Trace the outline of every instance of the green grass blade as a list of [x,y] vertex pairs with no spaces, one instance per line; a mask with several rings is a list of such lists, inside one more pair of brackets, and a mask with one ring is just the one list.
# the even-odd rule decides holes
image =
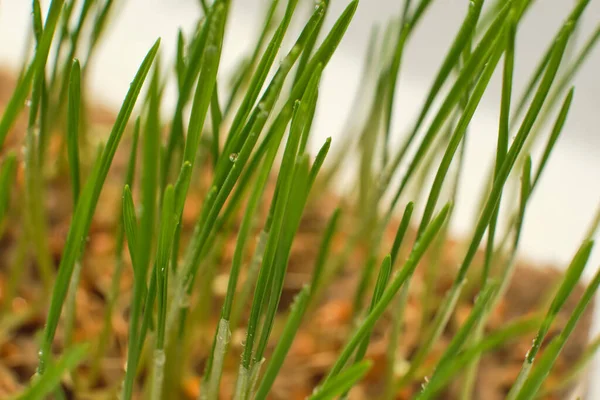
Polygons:
[[[293,170],[297,154],[297,150],[303,126],[299,120],[298,116],[300,108],[300,103],[297,103],[292,121],[292,126],[290,130],[290,135],[285,149],[276,187],[275,209],[273,218],[273,222],[265,250],[265,255],[262,263],[257,282],[251,312],[249,319],[245,344],[241,365],[247,370],[251,369],[253,362],[253,348],[256,331],[268,288],[267,283],[272,272],[273,265],[275,258],[280,234],[284,225],[284,217],[288,200],[292,187]],[[260,358],[254,358],[254,362],[260,360]]]
[[72,183],[73,199],[73,206],[75,209],[79,195],[80,190],[79,145],[79,118],[81,101],[80,100],[80,84],[81,78],[80,65],[78,60],[74,60],[71,72],[69,89],[68,108],[67,133],[67,150]]
[[[478,75],[485,63],[492,55],[490,49],[495,41],[503,32],[509,8],[508,4],[503,11],[498,16],[476,47],[467,63],[462,70],[436,114],[410,163],[406,172],[391,202],[390,209],[394,208],[412,175],[415,171],[439,131],[442,127],[445,121],[471,84],[473,77]],[[385,191],[402,158],[401,150],[384,173],[381,190]]]
[[171,253],[175,227],[179,219],[175,212],[174,203],[174,189],[172,185],[168,185],[163,198],[160,227],[157,246],[156,263],[156,276],[158,315],[153,368],[153,376],[151,398],[157,400],[162,398],[162,391],[164,376],[165,352],[164,348],[165,342],[166,322],[168,291],[168,282],[170,253]]
[[[263,28],[260,33],[255,45],[253,53],[245,63],[245,66],[232,86],[224,111],[224,115],[228,115],[240,89],[245,81],[248,79],[251,72],[259,57],[260,53],[270,29],[280,0],[273,0],[267,9],[264,21],[262,25]],[[290,9],[290,6],[295,7],[297,2],[296,0],[288,2],[288,8],[281,23],[280,27],[285,27],[284,29],[278,32],[278,36],[282,38],[289,23],[289,16],[291,16],[293,12],[293,8]]]
[[[268,153],[260,169],[251,194],[239,229],[230,272],[229,277],[227,291],[221,313],[221,320],[220,324],[224,325],[220,332],[216,332],[213,342],[213,348],[211,357],[209,357],[205,371],[204,380],[206,383],[206,388],[203,392],[203,396],[207,398],[212,398],[218,394],[220,378],[222,372],[217,362],[216,370],[213,369],[213,360],[222,356],[219,352],[227,352],[227,343],[219,343],[219,341],[228,341],[228,336],[222,331],[226,329],[228,333],[231,325],[229,322],[237,319],[232,317],[233,300],[234,300],[238,280],[243,260],[244,252],[254,217],[265,189],[279,146],[274,145],[269,148]],[[256,251],[261,248],[260,241]],[[242,304],[246,302],[244,297]],[[253,259],[252,265],[256,264]]]
[[[123,267],[123,254],[125,233],[123,211],[121,212],[116,233],[115,266],[107,299],[107,304],[105,308],[103,330],[100,332],[96,355],[92,366],[91,381],[95,380],[99,371],[100,367],[101,358],[104,354],[108,345],[109,336],[112,329],[113,311],[118,298]],[[140,126],[140,121],[138,117],[134,126],[133,135],[124,186],[133,187],[137,158],[137,154]],[[121,209],[123,210],[124,203],[122,199]],[[132,221],[131,217],[128,217],[127,221]]]
[[[448,77],[457,64],[461,54],[466,45],[472,37],[473,33],[481,12],[483,1],[479,0],[474,2],[470,2],[468,12],[456,36],[437,73],[433,83],[428,93],[424,104],[421,109],[411,133],[404,143],[397,158],[401,160],[404,156],[410,145],[414,139],[434,101]],[[387,125],[388,131],[390,122],[388,120]],[[390,112],[388,109],[388,116]]]
[[202,19],[199,23],[199,31],[190,44],[189,54],[185,69],[182,86],[176,104],[166,148],[162,158],[161,183],[161,187],[166,187],[175,150],[177,145],[183,143],[184,130],[183,121],[183,115],[184,109],[187,104],[192,93],[195,81],[203,64],[203,56],[205,52],[209,27],[212,23],[213,15],[209,14],[206,18]]
[[24,400],[41,400],[46,398],[60,383],[62,376],[67,372],[77,367],[84,359],[88,352],[88,345],[77,345],[67,350],[63,356],[50,368],[48,372],[43,375],[39,375],[35,377],[32,383],[17,399]]
[[256,399],[266,398],[285,360],[285,358],[292,344],[294,338],[297,333],[310,300],[311,287],[305,286],[295,298],[290,310],[285,326],[278,340],[275,348],[266,369],[261,382],[255,395]]
[[311,288],[311,297],[318,292],[328,256],[331,250],[332,240],[338,228],[338,225],[341,213],[341,210],[338,206],[334,211],[328,221],[322,237],[313,272],[310,286]]
[[408,229],[414,208],[414,202],[409,202],[405,208],[400,224],[395,236],[391,251],[391,256],[392,266],[395,265],[399,251],[403,242],[406,233]]
[[436,378],[429,381],[420,395],[422,400],[436,398],[438,392],[446,386],[452,377],[461,372],[470,363],[476,358],[487,352],[500,347],[513,340],[535,330],[540,323],[540,319],[536,317],[533,318],[529,317],[511,323],[500,329],[491,333],[486,337],[472,345],[461,353],[453,360],[445,365],[444,368],[439,368],[436,372]]
[[[396,354],[403,321],[405,308],[408,297],[408,284],[401,288],[400,293],[392,305],[392,312],[391,333],[386,352],[386,367],[384,379],[384,399],[389,399],[393,397],[394,389],[393,384],[394,374],[394,370],[396,363]],[[395,236],[391,251],[391,255],[392,269],[396,264],[398,254],[409,226],[414,208],[414,202],[409,202],[406,207],[398,229]]]
[[[141,190],[141,206],[139,236],[136,245],[137,268],[139,268],[140,284],[145,285],[146,278],[154,243],[157,204],[160,140],[160,125],[159,64],[158,61],[155,65],[148,93],[149,103],[142,139]],[[132,311],[131,318],[139,318],[139,316]]]
[[0,171],[0,227],[3,226],[5,216],[9,206],[12,189],[16,177],[17,163],[16,155],[11,152],[4,158]]
[[112,0],[106,0],[103,7],[99,11],[95,20],[94,20],[92,32],[90,36],[90,41],[86,58],[84,64],[83,69],[85,70],[91,59],[91,57],[100,39],[104,33],[112,11],[115,3],[118,3],[118,1]]
[[566,47],[567,42],[573,26],[569,24],[562,29],[562,33],[554,47],[551,59],[529,109],[517,134],[505,158],[504,162],[486,202],[485,206],[477,222],[473,237],[456,276],[452,287],[442,302],[442,307],[438,310],[432,325],[421,346],[414,357],[409,370],[398,384],[403,385],[409,381],[428,353],[431,347],[444,329],[457,301],[468,271],[494,211],[497,205],[505,183],[511,170],[538,115],[554,79]]
[[[43,374],[47,360],[50,356],[50,350],[60,315],[75,262],[80,255],[83,242],[87,234],[99,195],[118,145],[130,116],[144,80],[149,70],[158,49],[159,41],[157,41],[144,60],[134,79],[120,111],[108,141],[100,159],[97,169],[88,179],[77,206],[69,231],[65,245],[65,250],[61,259],[58,274],[54,288],[40,352],[40,363],[38,367],[39,374]],[[82,203],[83,192],[87,190],[86,199]]]
[[[215,220],[225,201],[232,189],[248,159],[253,148],[258,138],[258,133],[262,130],[280,92],[284,81],[300,53],[307,33],[303,31],[298,41],[292,48],[289,54],[282,62],[278,71],[274,77],[270,86],[264,94],[248,124],[246,139],[234,162],[227,168],[229,172],[218,193],[213,204],[206,202],[207,218],[200,218],[198,227],[189,245],[181,281],[187,293],[190,289],[197,272],[198,261]],[[346,8],[317,52],[307,67],[302,79],[294,88],[291,95],[273,124],[285,126],[291,115],[291,109],[293,105],[303,94],[310,76],[304,77],[308,72],[312,74],[319,65],[324,65],[328,62],[345,32],[357,6],[356,0]],[[214,179],[220,183],[218,174]],[[179,290],[179,296],[183,296],[183,291]],[[223,156],[221,160],[227,159]]]
[[[52,90],[57,90],[58,92],[57,102],[52,112],[53,116],[52,117],[51,126],[54,126],[57,117],[61,115],[64,109],[65,98],[68,92],[71,69],[73,65],[72,61],[76,56],[81,33],[90,10],[95,0],[84,0],[80,10],[80,14],[77,20],[76,26],[72,28],[69,36],[70,40],[70,48],[63,67],[62,70],[62,81],[59,87],[50,86]],[[42,145],[40,151],[44,153],[46,148]],[[54,70],[60,68],[60,64],[54,66]]]
[[600,284],[600,272],[597,272],[582,296],[559,336],[553,339],[546,349],[538,362],[516,397],[517,400],[533,399],[550,371],[566,342],[598,288]]
[[[297,4],[299,0],[289,0],[284,16],[267,47],[253,75],[241,104],[238,109],[231,125],[230,132],[228,136],[223,150],[226,155],[235,152],[236,147],[235,145],[244,124],[251,112],[252,107],[258,98],[262,87],[267,77],[286,32]],[[309,36],[318,21],[323,16],[315,12],[303,30],[301,37],[305,35]],[[306,43],[307,38],[304,37],[302,41],[300,38],[297,42]]]
[[[398,33],[398,37],[395,48],[394,54],[388,71],[386,71],[389,75],[389,81],[387,85],[387,91],[386,102],[384,110],[384,121],[385,143],[388,143],[391,129],[392,117],[398,79],[405,45],[411,33],[418,24],[421,17],[432,2],[431,0],[421,0],[415,11],[411,17],[407,18],[409,2],[405,2],[405,6],[401,21],[401,28]],[[483,2],[478,0],[475,7],[480,9]]]
[[474,328],[483,316],[487,306],[498,287],[497,283],[487,284],[482,290],[477,297],[475,304],[469,316],[463,325],[459,329],[453,337],[446,350],[437,363],[436,368],[430,380],[423,385],[423,390],[417,395],[415,399],[421,400],[428,397],[428,386],[438,378],[439,371],[443,370],[445,366],[454,361],[461,350],[465,345]]
[[448,203],[440,212],[436,218],[434,218],[419,240],[415,244],[412,251],[402,269],[395,274],[380,300],[375,307],[365,318],[361,324],[354,333],[340,354],[336,362],[329,372],[324,382],[330,380],[338,374],[364,338],[371,330],[375,323],[383,313],[403,284],[408,284],[408,279],[412,274],[422,256],[433,240],[443,225],[448,215],[451,206]]
[[129,252],[135,277],[135,279],[141,278],[140,271],[138,267],[137,256],[139,253],[137,252],[139,231],[136,213],[131,191],[129,186],[126,184],[123,191],[122,204],[122,211],[124,232],[127,239]]
[[455,154],[466,133],[466,131],[476,110],[504,50],[506,43],[501,36],[494,46],[493,54],[487,63],[478,82],[472,93],[447,147],[435,177],[425,208],[418,231],[417,236],[420,236],[428,224],[432,215],[440,195],[443,184]]
[[[381,265],[380,269],[374,290],[371,303],[368,311],[371,312],[381,298],[390,278],[392,267],[391,256],[387,255],[384,259]],[[355,363],[360,362],[364,357],[367,351],[370,339],[370,333],[363,340],[356,351]]]
[[532,185],[534,188],[538,182],[551,153],[562,131],[571,105],[574,93],[574,87],[568,93],[562,105],[554,125],[552,129],[551,134],[546,145],[541,159],[536,170],[533,180]]
[[584,351],[583,354],[569,370],[568,372],[559,378],[559,381],[555,382],[545,382],[548,384],[543,386],[541,391],[538,393],[538,397],[543,397],[562,389],[565,389],[572,385],[582,378],[583,373],[588,369],[588,366],[593,359],[600,347],[600,337],[597,337],[593,339]]
[[[225,26],[225,6],[220,2],[215,4],[214,8],[209,19],[206,36],[206,44],[202,58],[202,66],[199,79],[202,83],[197,86],[193,101],[186,140],[184,150],[183,161],[191,164],[193,168],[199,146],[202,131],[216,83],[217,72],[220,60]],[[188,193],[189,181],[183,183],[184,193]],[[168,171],[168,163],[163,171]],[[166,173],[163,172],[163,177],[166,178]],[[168,158],[165,162],[169,162]]]
[[156,345],[159,349],[164,347],[167,300],[168,276],[168,267],[172,245],[174,230],[178,220],[174,206],[174,191],[173,186],[169,185],[165,193],[162,207],[160,227],[157,250],[156,262],[158,293],[157,299],[159,313]]
[[65,42],[69,35],[69,25],[71,16],[74,9],[76,2],[72,0],[67,2],[63,6],[63,8],[59,25],[59,33],[58,38],[53,44],[55,47],[55,53],[53,65],[56,67],[52,69],[50,77],[50,87],[54,87],[58,71],[58,68],[56,68],[60,63],[60,59],[61,51]]
[[212,136],[211,148],[213,160],[213,165],[217,164],[219,157],[219,152],[220,130],[222,122],[223,117],[219,103],[218,93],[215,86],[211,99],[211,103],[210,110],[211,112]]
[[[526,104],[531,95],[534,91],[535,86],[540,80],[549,62],[556,43],[559,39],[561,32],[558,32],[552,41],[549,47],[544,54],[536,67],[533,74],[525,88],[517,103],[511,119],[511,126],[515,125],[518,121],[518,119],[525,109]],[[572,11],[568,16],[564,24],[564,25],[571,24],[576,25],[590,1],[591,0],[578,0]]]
[[185,49],[186,45],[185,42],[185,38],[181,29],[181,27],[178,31],[177,40],[177,50],[175,60],[175,71],[177,79],[178,87],[180,95],[184,89],[184,82],[186,69],[185,56]]
[[507,399],[516,399],[529,376],[533,365],[534,360],[551,326],[571,292],[578,283],[582,273],[589,259],[593,245],[593,241],[585,240],[575,255],[555,296],[534,339],[531,347],[527,353],[524,362],[517,378],[508,395]]
[[16,88],[7,105],[4,113],[0,122],[0,148],[3,147],[4,141],[8,133],[23,107],[35,76],[38,81],[43,75],[51,44],[64,0],[52,0],[50,4],[43,31],[40,37],[33,59],[26,72],[18,83]]
[[320,0],[317,4],[323,8],[322,14],[323,15],[312,32],[310,37],[307,42],[305,46],[305,50],[301,56],[299,61],[294,80],[294,84],[296,84],[304,72],[309,61],[311,56],[313,55],[313,51],[320,33],[321,33],[326,16],[329,9],[330,0]]
[[[294,185],[291,192],[286,210],[286,225],[282,232],[280,241],[274,261],[274,272],[270,281],[271,292],[262,328],[261,337],[256,350],[256,359],[261,359],[266,349],[272,328],[275,322],[276,315],[283,290],[284,281],[293,241],[296,233],[299,227],[301,218],[312,186],[309,180],[309,174],[308,163],[308,156],[304,155],[297,160],[293,179]],[[314,164],[312,170],[316,169]]]
[[[512,92],[514,65],[514,60],[516,27],[514,24],[510,24],[508,30],[507,44],[505,53],[502,86],[501,106],[499,124],[494,173],[494,180],[499,173],[508,149],[509,137],[509,121]],[[491,219],[488,234],[488,238],[486,246],[484,264],[482,272],[482,286],[487,281],[491,264],[491,259],[493,251],[498,217],[500,207],[497,207]],[[501,196],[498,202],[501,203]]]

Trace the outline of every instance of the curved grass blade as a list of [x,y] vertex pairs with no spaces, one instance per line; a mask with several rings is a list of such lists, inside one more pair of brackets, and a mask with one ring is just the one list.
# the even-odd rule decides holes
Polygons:
[[[65,245],[65,250],[61,259],[57,277],[52,296],[40,352],[40,362],[38,368],[40,374],[44,373],[46,363],[50,356],[51,345],[53,340],[75,262],[80,255],[83,242],[87,234],[100,192],[106,178],[111,163],[142,86],[144,80],[149,70],[158,49],[159,41],[157,41],[144,60],[134,79],[120,111],[108,141],[99,161],[96,170],[89,178],[84,188],[73,217]],[[86,191],[84,202],[82,200]]]

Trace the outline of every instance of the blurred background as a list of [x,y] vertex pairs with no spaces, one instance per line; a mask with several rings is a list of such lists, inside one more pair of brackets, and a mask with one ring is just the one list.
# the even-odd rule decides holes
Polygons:
[[[522,255],[541,264],[565,268],[583,238],[600,201],[600,50],[595,49],[574,80],[575,96],[565,129],[528,209],[521,245]],[[116,107],[120,104],[135,72],[147,50],[158,36],[162,37],[162,60],[171,59],[175,52],[177,28],[190,32],[200,10],[198,0],[121,0],[108,33],[98,50],[89,83],[93,101]],[[335,148],[336,138],[343,134],[356,90],[361,83],[360,76],[372,26],[378,23],[384,23],[401,11],[403,2],[398,0],[362,0],[354,19],[338,51],[325,71],[314,134],[318,142],[331,135]],[[466,12],[468,0],[438,0],[433,3],[405,51],[401,70],[392,131],[395,138],[400,138],[414,119],[422,104],[434,76]],[[494,159],[499,109],[501,68],[499,68],[471,123],[462,182],[453,230],[459,236],[469,235],[482,183]],[[537,0],[519,28],[515,69],[514,96],[519,96],[532,71],[573,4],[573,0]],[[264,14],[264,0],[234,0],[222,62],[226,72],[231,70],[254,41]],[[30,22],[31,2],[24,0],[0,0],[0,37],[11,39],[0,44],[0,67],[16,68],[22,61]],[[576,38],[579,47],[597,27],[600,20],[600,1],[592,0]],[[348,0],[332,0],[328,20],[330,25],[347,4]],[[590,277],[600,265],[600,250],[596,249],[585,274]],[[592,379],[591,398],[600,399],[600,382],[595,384]],[[166,96],[167,106],[173,106],[174,94],[172,90]],[[595,331],[600,331],[600,318],[596,318]],[[596,362],[595,372],[600,377],[600,364]]]

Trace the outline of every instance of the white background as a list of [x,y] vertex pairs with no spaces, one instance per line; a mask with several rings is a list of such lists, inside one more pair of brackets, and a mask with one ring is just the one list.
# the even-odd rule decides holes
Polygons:
[[[575,80],[575,95],[565,130],[528,209],[522,243],[523,255],[534,260],[564,268],[576,250],[600,201],[600,59],[600,51],[595,50]],[[188,33],[199,15],[197,0],[128,0],[118,11],[97,56],[91,79],[92,91],[96,101],[115,106],[119,105],[141,60],[156,38],[162,37],[163,60],[173,57],[178,26]],[[348,115],[348,111],[356,89],[371,26],[377,21],[384,21],[399,12],[402,2],[398,0],[362,0],[355,17],[339,50],[325,71],[314,137],[319,144],[327,136],[333,136],[334,147]],[[433,77],[466,11],[467,0],[437,0],[426,15],[405,53],[399,85],[393,134],[397,136],[403,133],[419,109]],[[493,161],[500,93],[500,80],[497,72],[471,124],[465,171],[453,229],[459,235],[468,235],[482,179]],[[538,0],[519,29],[517,48],[514,94],[519,96],[523,86],[554,33],[572,6],[573,1],[557,0]],[[15,67],[21,62],[30,16],[30,0],[0,0],[0,64]],[[229,23],[223,65],[227,71],[255,39],[263,13],[262,0],[233,0],[232,19]],[[600,21],[600,1],[592,0],[584,19],[578,38],[580,45]],[[347,4],[347,0],[332,0],[329,24]],[[600,264],[600,250],[595,249],[586,273],[589,278]],[[600,384],[593,384],[591,398],[600,398]],[[173,104],[172,91],[166,101]]]

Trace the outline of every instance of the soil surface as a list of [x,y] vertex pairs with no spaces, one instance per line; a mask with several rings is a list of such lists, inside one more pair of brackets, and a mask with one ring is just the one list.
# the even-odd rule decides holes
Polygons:
[[[5,398],[21,389],[34,373],[37,364],[38,336],[44,324],[48,298],[38,275],[35,260],[20,223],[23,193],[23,173],[21,160],[9,215],[0,240],[0,398]],[[271,399],[304,399],[327,372],[347,339],[352,325],[352,298],[365,253],[360,247],[343,268],[342,276],[324,293],[319,304],[307,315],[272,391]],[[115,266],[115,234],[121,206],[121,196],[129,144],[126,137],[122,142],[99,202],[84,253],[81,280],[76,296],[77,306],[74,341],[95,343],[102,330],[106,303]],[[114,398],[123,376],[127,345],[129,302],[132,285],[130,260],[125,250],[123,274],[112,320],[111,335],[96,377],[91,381],[93,366],[87,363],[70,376],[65,376],[62,385],[70,398],[83,399]],[[235,244],[237,226],[232,226],[227,240],[213,256],[219,265],[212,286],[215,296],[212,302],[210,315],[191,315],[204,319],[203,329],[196,329],[188,336],[186,355],[178,361],[180,376],[170,398],[195,399],[198,395],[200,379],[220,309]],[[552,268],[520,263],[507,293],[491,317],[485,332],[492,332],[519,318],[532,314],[544,307],[562,275]],[[294,296],[310,278],[322,232],[328,218],[339,200],[331,194],[318,194],[308,205],[292,250],[280,311],[285,314]],[[532,332],[485,355],[481,360],[474,398],[484,400],[503,399],[515,378],[534,336]],[[49,162],[45,174],[48,239],[55,265],[59,263],[72,212],[71,189],[64,162]],[[404,323],[397,350],[397,360],[409,362],[431,319],[422,322],[423,271],[430,260],[426,255],[411,283]],[[366,357],[374,361],[373,369],[359,386],[350,393],[350,399],[374,399],[380,395],[386,363],[386,350],[390,329],[390,315],[385,315],[376,327]],[[412,384],[396,394],[398,399],[409,399],[419,390],[421,383],[471,310],[477,287],[467,284],[458,306],[447,327],[425,364],[425,368]],[[592,311],[590,306],[556,364],[547,383],[557,382],[579,358],[588,340]],[[462,241],[450,241],[443,246],[440,273],[436,281],[433,309],[450,286],[456,266],[464,254]],[[203,169],[188,197],[183,218],[184,243],[193,228],[210,180],[210,170]],[[241,326],[232,333],[232,350],[226,362],[221,388],[221,399],[232,399],[245,326]],[[583,292],[583,286],[579,286],[568,300],[547,337],[546,343],[559,332]],[[96,131],[105,133],[113,120],[112,112],[96,107],[87,111]],[[9,149],[21,149],[25,120],[20,119],[7,139],[2,155]],[[8,73],[0,73],[0,114],[15,85]],[[57,159],[63,148],[61,135],[53,135],[50,144],[50,155]],[[456,399],[460,389],[460,375],[439,398]],[[64,321],[59,325],[53,350],[58,354],[63,347]],[[333,253],[339,252],[347,238],[343,227],[333,241]],[[382,248],[390,248],[397,221],[392,223]],[[565,399],[569,389],[545,395],[546,399]],[[273,189],[271,184],[261,211],[261,217],[266,214]],[[473,269],[475,273],[483,258],[479,253]],[[140,386],[149,374],[143,370],[139,379]],[[413,244],[414,233],[409,233],[406,243]],[[400,361],[396,369],[401,373],[403,366]],[[405,247],[399,259],[408,253]],[[281,327],[277,323],[273,337]],[[192,297],[192,306],[199,300]],[[136,397],[145,397],[139,390]]]

